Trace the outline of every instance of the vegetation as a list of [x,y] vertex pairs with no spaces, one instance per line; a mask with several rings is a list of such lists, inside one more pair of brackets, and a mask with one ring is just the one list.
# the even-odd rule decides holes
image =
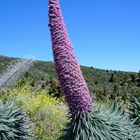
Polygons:
[[29,121],[28,117],[24,111],[16,106],[13,100],[8,100],[4,102],[5,101],[0,100],[0,139],[3,140],[14,140],[18,139],[19,140],[31,140],[32,138],[31,130],[30,126],[31,122]]
[[[100,110],[96,108],[96,103],[94,99],[92,100],[86,83],[85,82],[79,66],[73,51],[72,47],[67,31],[61,11],[60,5],[59,4],[59,0],[49,0],[49,24],[51,35],[52,42],[52,46],[54,58],[56,71],[67,103],[69,107],[69,121],[67,125],[62,134],[61,140],[94,140],[92,139],[99,140],[140,140],[139,128],[133,124],[129,118],[122,113],[121,108],[116,105],[113,100],[113,108],[108,108],[104,107]],[[116,98],[122,96],[118,92],[119,88],[119,84],[117,82],[116,71],[112,73],[111,72],[111,76],[108,80],[108,84],[112,85],[111,99],[116,101]],[[137,82],[136,77],[132,72],[130,78],[130,82],[133,83]],[[86,74],[84,79],[89,83],[87,76]],[[106,95],[107,90],[104,86],[104,94]],[[132,85],[128,85],[130,90]],[[124,97],[119,100],[123,101]],[[124,84],[124,80],[121,84],[122,85]],[[110,100],[110,97],[106,100]],[[93,96],[97,97],[96,95]],[[97,109],[97,113],[96,110]]]
[[92,139],[99,140],[138,140],[140,139],[140,135],[137,126],[133,125],[126,115],[122,112],[121,107],[116,104],[118,103],[114,103],[110,108],[110,106],[106,106],[106,104],[100,104],[97,108],[97,112],[94,112],[88,115],[86,115],[83,113],[79,113],[79,115],[71,114],[69,122],[61,138],[63,140],[63,139],[66,140],[94,140]]
[[[114,98],[113,96],[120,98],[121,100],[125,102],[126,98],[122,98],[127,96],[130,100],[132,96],[139,98],[140,96],[140,78],[139,73],[131,72],[125,72],[108,70],[104,70],[96,69],[92,67],[89,67],[81,66],[82,71],[89,88],[92,97],[98,96],[96,100],[101,100],[105,98]],[[39,84],[41,86],[45,89],[49,90],[50,94],[55,93],[57,97],[58,96],[62,95],[62,93],[60,89],[59,83],[57,80],[57,78],[53,62],[37,61],[35,61],[33,66],[23,75],[22,76],[20,80],[24,84],[27,79],[31,79],[32,80],[31,85],[35,86]],[[4,70],[9,66],[7,65],[13,64],[15,63],[17,59],[8,57],[0,56],[0,76]],[[114,76],[114,82],[109,82],[113,74]],[[114,94],[114,88],[116,85],[117,87],[115,95]],[[135,77],[135,80],[132,78]],[[98,94],[99,95],[101,96],[99,98]]]
[[131,107],[130,110],[130,118],[133,119],[134,122],[132,122],[136,125],[139,125],[140,127],[140,102],[135,98],[134,97],[134,102],[133,102]]
[[[57,140],[61,136],[65,137],[65,130],[62,136],[62,130],[66,124],[67,121],[70,122],[76,121],[73,116],[69,115],[70,120],[67,120],[67,108],[65,103],[64,98],[60,89],[59,83],[56,78],[53,62],[49,62],[35,61],[34,65],[28,71],[24,73],[18,81],[10,88],[4,91],[0,91],[0,99],[4,104],[9,101],[9,98],[13,98],[12,99],[18,109],[24,112],[29,116],[25,117],[28,118],[28,124],[32,130],[32,134],[34,137],[34,139],[41,140]],[[139,120],[140,116],[139,114],[140,110],[139,105],[140,98],[139,77],[139,73],[125,72],[114,71],[108,70],[107,71],[103,70],[96,69],[92,67],[91,68],[82,66],[82,70],[85,78],[88,83],[90,90],[91,95],[101,107],[97,107],[97,110],[94,116],[94,121],[96,117],[96,121],[93,122],[100,124],[96,129],[92,126],[96,131],[95,139],[99,139],[99,134],[105,139],[111,133],[110,137],[116,137],[118,129],[123,126],[121,130],[118,134],[122,132],[125,136],[126,132],[126,128],[132,132],[131,126],[134,130],[137,128],[130,124],[130,120],[139,127],[140,122]],[[16,63],[17,59],[13,58],[3,57],[3,55],[0,59],[0,69],[1,75],[8,66],[8,65]],[[80,119],[82,125],[75,125],[75,133],[79,131],[78,128],[83,126],[90,125],[90,124],[84,122],[84,119]],[[121,110],[116,107],[116,109],[112,107],[112,111],[108,107],[115,101],[119,104],[121,104]],[[85,134],[80,136],[85,138],[85,137],[89,135],[83,128],[80,133]],[[106,135],[103,134],[102,131],[97,131],[100,127],[106,131]],[[131,137],[136,137],[137,133],[132,133],[135,135],[129,135],[131,140]],[[91,114],[92,118],[87,116],[85,119],[93,119],[93,115]],[[127,115],[128,122],[123,120]],[[113,126],[116,127],[117,125],[117,129],[113,130]],[[122,115],[122,110],[126,114]],[[72,131],[70,127],[66,127]],[[113,77],[112,81],[109,80]],[[105,101],[108,105],[104,104]],[[106,108],[102,107],[106,105]],[[115,112],[112,114],[111,116],[111,112]],[[69,123],[68,125],[73,123]],[[139,140],[139,136],[137,139]],[[1,122],[0,127],[1,129]],[[116,119],[119,118],[119,120]]]
[[[0,96],[1,100],[6,101],[10,98],[11,98],[15,101],[17,106],[20,108],[22,107],[23,109],[28,115],[33,125],[32,128],[33,135],[35,139],[40,140],[56,140],[61,134],[61,130],[64,126],[66,122],[66,114],[67,110],[66,106],[60,99],[56,99],[55,97],[50,96],[46,90],[41,90],[41,89],[38,91],[34,90],[32,87],[25,85],[24,86],[12,89],[9,89],[5,91],[1,92]],[[1,122],[0,124],[0,129],[1,127]],[[23,123],[21,122],[20,122],[21,124]],[[8,103],[7,106],[9,105]]]

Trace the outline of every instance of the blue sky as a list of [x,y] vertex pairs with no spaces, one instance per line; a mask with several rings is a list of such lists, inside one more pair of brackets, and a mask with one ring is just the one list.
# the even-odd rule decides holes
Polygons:
[[[64,17],[70,36],[76,55],[78,60],[81,65],[92,66],[97,68],[118,70],[129,71],[139,71],[140,67],[140,0],[60,0],[60,2]],[[50,34],[48,26],[48,0],[0,0],[0,54],[3,55],[21,57],[28,57],[33,56],[37,59],[46,61],[53,60],[51,45]]]

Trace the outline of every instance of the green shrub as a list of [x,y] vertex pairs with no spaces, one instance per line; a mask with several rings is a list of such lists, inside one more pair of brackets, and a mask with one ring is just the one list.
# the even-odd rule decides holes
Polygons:
[[31,140],[32,138],[31,136],[30,123],[26,114],[23,110],[19,109],[15,104],[13,100],[8,100],[5,102],[1,100],[0,101],[0,140]]

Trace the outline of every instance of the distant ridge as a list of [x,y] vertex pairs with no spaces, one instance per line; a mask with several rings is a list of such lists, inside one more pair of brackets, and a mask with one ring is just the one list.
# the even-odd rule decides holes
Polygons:
[[[96,94],[100,95],[104,94],[105,95],[110,95],[114,94],[114,91],[117,95],[119,94],[122,96],[126,96],[126,94],[132,95],[132,94],[137,97],[138,96],[139,98],[140,94],[140,89],[139,84],[140,86],[139,79],[139,74],[135,72],[128,72],[118,71],[106,70],[98,69],[93,67],[81,66],[82,71],[85,79],[88,84],[88,86],[92,95]],[[33,65],[28,71],[28,72],[34,80],[38,80],[43,77],[44,79],[49,76],[56,79],[57,78],[54,66],[54,63],[51,61],[44,61],[36,60]],[[11,63],[15,63],[18,59],[22,59],[20,58],[16,58],[0,55],[0,74],[4,72],[4,71]]]

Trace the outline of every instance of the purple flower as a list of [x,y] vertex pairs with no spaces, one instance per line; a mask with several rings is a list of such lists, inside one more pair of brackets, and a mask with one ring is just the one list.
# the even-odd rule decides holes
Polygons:
[[55,66],[58,77],[60,84],[61,87],[64,94],[70,110],[70,112],[81,111],[88,112],[86,113],[91,112],[92,108],[92,100],[89,94],[89,91],[86,83],[84,79],[79,65],[75,57],[75,55],[69,38],[63,18],[59,4],[59,1],[57,0],[49,0],[49,24],[51,33],[52,43],[53,52],[54,56]]

